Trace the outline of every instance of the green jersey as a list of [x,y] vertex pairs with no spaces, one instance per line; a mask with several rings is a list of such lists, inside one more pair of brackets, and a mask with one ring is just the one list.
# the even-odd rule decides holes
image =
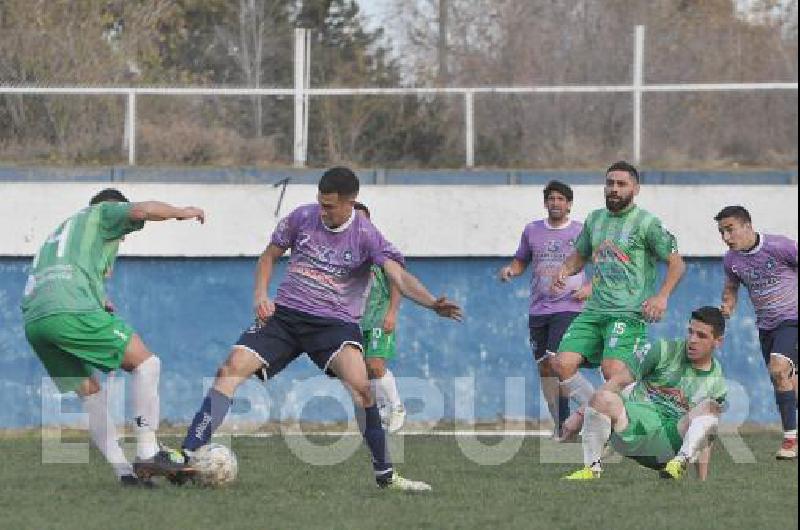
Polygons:
[[686,355],[686,341],[682,339],[660,340],[651,345],[649,351],[643,352],[645,356],[642,365],[642,378],[633,387],[628,397],[631,402],[650,402],[657,406],[662,414],[677,420],[702,401],[710,399],[722,405],[726,400],[727,389],[720,364],[713,358],[711,369],[705,371],[694,368]]
[[361,330],[368,330],[382,327],[384,319],[389,307],[390,295],[390,286],[389,281],[381,267],[373,265],[371,268],[371,278],[370,287],[361,321]]
[[593,211],[587,218],[575,244],[575,249],[584,258],[592,261],[594,270],[593,277],[592,294],[585,306],[585,311],[617,315],[641,315],[641,303],[654,294],[657,274],[656,259],[665,261],[671,253],[677,252],[677,243],[673,235],[663,228],[658,218],[637,206],[633,205],[622,212],[614,213],[605,208]]
[[47,239],[34,258],[23,296],[22,304],[23,318],[26,323],[54,314],[91,312],[103,308],[105,297],[104,279],[115,261],[120,240],[124,235],[142,228],[145,221],[133,221],[129,215],[132,204],[119,202],[105,202],[83,209],[62,223]]

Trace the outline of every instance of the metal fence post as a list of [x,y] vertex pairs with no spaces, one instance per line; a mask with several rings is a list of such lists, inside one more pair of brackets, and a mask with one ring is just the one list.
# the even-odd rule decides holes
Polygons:
[[464,93],[465,113],[465,162],[467,168],[473,168],[475,164],[474,147],[474,105],[473,92],[469,90]]
[[127,93],[127,101],[126,130],[128,149],[128,165],[132,166],[136,165],[136,92],[132,90]]
[[644,48],[645,26],[638,24],[635,28],[635,40],[633,74],[633,160],[636,165],[641,164],[642,132],[642,89],[644,81]]
[[305,91],[306,83],[305,79],[306,69],[306,34],[307,30],[303,28],[295,28],[294,56],[294,143],[293,147],[294,163],[294,167],[305,167],[306,159],[303,148],[305,144],[304,132],[305,126]]

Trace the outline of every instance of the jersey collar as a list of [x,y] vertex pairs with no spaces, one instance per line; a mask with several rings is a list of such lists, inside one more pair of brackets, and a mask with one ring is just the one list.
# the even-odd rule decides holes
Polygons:
[[356,212],[353,208],[350,218],[344,223],[338,227],[334,228],[328,227],[325,223],[321,221],[324,228],[328,231],[334,233],[340,233],[346,230],[352,224],[355,219]]
[[742,251],[741,254],[746,255],[752,255],[758,253],[762,248],[764,244],[765,239],[763,234],[757,233],[758,242],[754,248],[748,251]]
[[552,226],[549,222],[548,218],[544,218],[543,223],[547,229],[554,230],[562,230],[567,228],[571,226],[572,222],[573,221],[569,220],[563,225],[558,227]]

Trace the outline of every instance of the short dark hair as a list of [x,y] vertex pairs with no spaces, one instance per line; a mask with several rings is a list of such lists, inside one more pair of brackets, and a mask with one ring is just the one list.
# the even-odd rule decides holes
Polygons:
[[101,191],[91,198],[90,205],[95,205],[104,202],[129,202],[129,200],[118,190],[114,188],[106,188]]
[[355,201],[353,206],[355,210],[364,211],[367,217],[367,218],[371,218],[370,211],[368,207],[364,204],[358,201]]
[[711,326],[715,337],[720,337],[724,334],[726,325],[725,320],[719,308],[712,306],[704,306],[694,310],[691,314],[691,318],[699,321]]
[[725,218],[733,217],[743,222],[752,223],[750,214],[749,214],[748,210],[743,207],[738,205],[732,206],[725,206],[713,219],[718,222]]
[[359,180],[353,171],[345,167],[333,167],[325,172],[320,179],[318,186],[319,192],[324,194],[337,193],[340,195],[350,197],[357,195],[359,188]]
[[606,175],[611,172],[616,171],[622,171],[626,172],[635,179],[638,184],[640,180],[639,174],[636,168],[631,164],[626,161],[617,161],[610,166],[606,171]]
[[560,181],[556,180],[551,180],[546,186],[543,191],[544,199],[547,200],[551,192],[558,192],[566,198],[568,202],[573,202],[573,191],[570,186]]

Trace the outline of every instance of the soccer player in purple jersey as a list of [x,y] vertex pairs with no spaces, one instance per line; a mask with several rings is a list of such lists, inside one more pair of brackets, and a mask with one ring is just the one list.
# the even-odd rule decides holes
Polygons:
[[568,185],[553,179],[543,190],[544,206],[547,211],[547,218],[530,222],[524,228],[517,251],[511,262],[500,270],[499,279],[505,282],[522,274],[530,263],[532,267],[529,318],[530,341],[548,408],[556,426],[554,438],[560,439],[562,426],[569,414],[569,398],[559,396],[558,373],[556,366],[556,358],[558,347],[564,333],[572,321],[583,309],[584,301],[591,293],[591,283],[586,283],[583,272],[570,277],[563,288],[553,290],[552,276],[557,272],[574,249],[575,242],[583,227],[582,223],[569,218],[573,202],[573,191]]
[[[355,213],[354,205],[359,189],[359,180],[348,168],[336,167],[325,172],[319,181],[317,203],[298,207],[278,224],[256,267],[254,297],[255,324],[243,333],[218,371],[213,385],[190,426],[182,446],[190,467],[192,453],[205,444],[223,421],[238,386],[249,377],[263,370],[270,379],[304,352],[324,372],[339,378],[352,395],[361,432],[371,453],[375,478],[380,488],[409,491],[424,491],[432,489],[423,482],[407,480],[393,470],[379,413],[372,394],[362,351],[362,335],[359,324],[372,264],[378,265],[406,297],[444,317],[461,320],[461,307],[444,297],[436,298],[413,276],[403,269],[404,258],[381,234],[366,217]],[[277,297],[273,302],[267,294],[275,262],[290,248],[291,256],[286,275],[278,286]]]
[[736,306],[739,287],[743,283],[747,289],[754,308],[763,357],[768,368],[775,392],[775,397],[784,430],[784,441],[775,456],[779,459],[797,459],[797,354],[798,332],[798,284],[797,280],[798,250],[796,242],[783,236],[759,233],[754,230],[749,212],[743,206],[726,206],[715,216],[722,239],[729,248],[724,258],[725,281],[722,296],[721,310],[726,317],[731,316]]

